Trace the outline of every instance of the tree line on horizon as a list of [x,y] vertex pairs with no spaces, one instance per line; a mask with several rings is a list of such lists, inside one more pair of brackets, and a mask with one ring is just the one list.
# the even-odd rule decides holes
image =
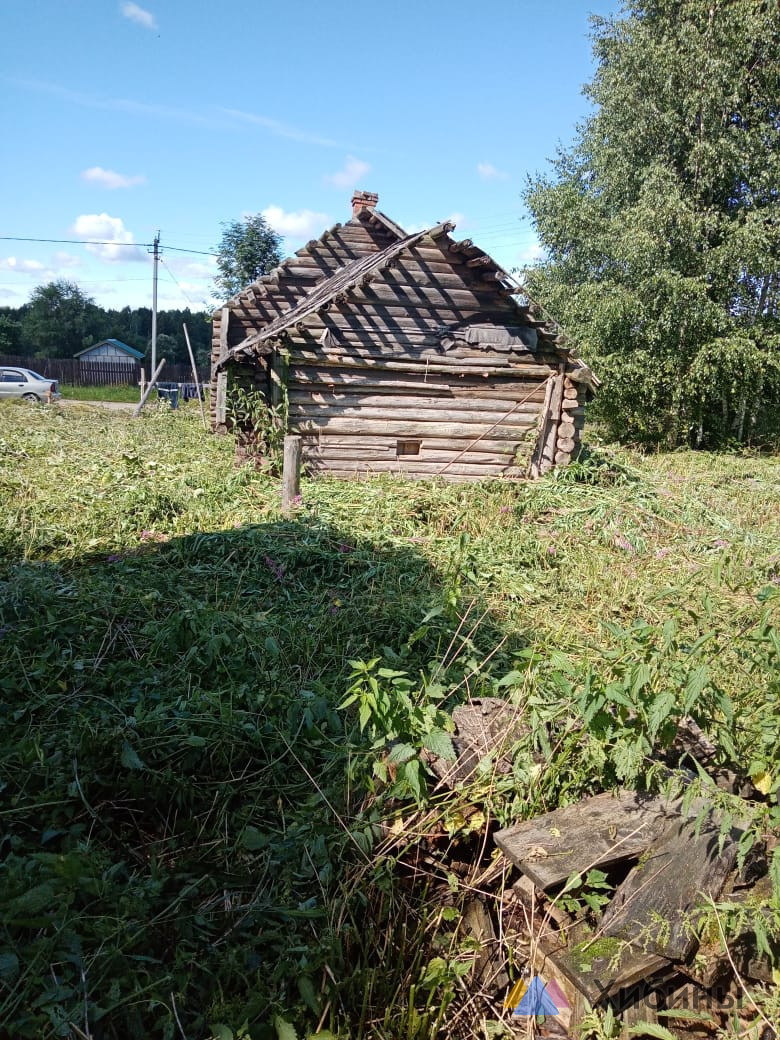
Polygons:
[[[115,338],[146,355],[151,345],[152,310],[148,307],[112,309],[100,307],[74,283],[59,279],[36,288],[28,302],[18,307],[0,306],[0,355],[29,357],[32,364],[35,358],[72,358],[80,351],[106,339]],[[186,322],[197,366],[202,369],[209,367],[211,343],[211,315],[204,311],[185,309],[157,310],[157,355],[174,364],[189,365],[189,360],[183,326]]]

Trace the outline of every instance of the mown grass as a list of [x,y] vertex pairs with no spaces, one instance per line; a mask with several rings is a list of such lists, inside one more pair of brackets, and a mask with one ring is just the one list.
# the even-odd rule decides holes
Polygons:
[[[454,485],[304,481],[302,504],[290,519],[278,512],[278,481],[234,465],[231,441],[204,435],[195,412],[153,408],[140,420],[112,413],[12,405],[0,408],[0,692],[0,778],[3,830],[0,870],[0,1035],[110,1038],[309,1035],[424,1037],[446,1024],[451,1036],[472,1035],[474,1021],[501,1014],[475,1002],[468,988],[474,950],[458,925],[463,894],[446,874],[447,849],[485,848],[470,819],[506,822],[618,783],[653,784],[656,749],[668,744],[675,719],[689,711],[718,742],[722,762],[772,782],[756,826],[776,827],[779,687],[780,462],[775,458],[684,453],[646,458],[609,448],[538,484]],[[427,784],[416,751],[426,746],[447,754],[448,711],[469,693],[507,696],[533,725],[510,774],[497,777],[487,761],[475,784],[445,800]],[[444,833],[442,870],[410,871],[406,857],[413,831]],[[350,689],[356,705],[339,711]]]

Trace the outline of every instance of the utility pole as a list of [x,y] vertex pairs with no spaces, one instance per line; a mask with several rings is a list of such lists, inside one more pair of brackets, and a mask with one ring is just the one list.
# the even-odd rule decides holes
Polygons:
[[153,287],[152,310],[151,353],[151,372],[155,374],[157,365],[157,295],[158,273],[159,253],[160,231],[158,230],[154,239],[153,248]]

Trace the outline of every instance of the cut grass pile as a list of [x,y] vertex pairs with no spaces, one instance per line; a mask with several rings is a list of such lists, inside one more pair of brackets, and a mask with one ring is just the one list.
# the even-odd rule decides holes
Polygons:
[[[616,783],[653,783],[654,749],[667,743],[677,718],[689,710],[715,739],[724,761],[756,776],[769,793],[760,827],[777,826],[779,674],[780,462],[775,458],[683,453],[646,459],[607,449],[538,484],[451,485],[304,481],[302,505],[291,519],[279,516],[277,481],[234,464],[232,443],[203,434],[197,413],[153,409],[139,422],[119,413],[0,407],[0,816],[0,1035],[110,1038],[309,1035],[316,1027],[349,1037],[433,1036],[437,1011],[466,1003],[473,952],[457,930],[457,897],[447,915],[395,869],[399,814],[421,805],[456,841],[468,841],[475,806],[501,824]],[[476,785],[447,801],[429,796],[417,752],[423,746],[447,755],[448,710],[465,696],[507,695],[533,723],[528,745],[517,749],[514,772],[496,781],[488,763]],[[355,707],[338,710],[350,690]]]

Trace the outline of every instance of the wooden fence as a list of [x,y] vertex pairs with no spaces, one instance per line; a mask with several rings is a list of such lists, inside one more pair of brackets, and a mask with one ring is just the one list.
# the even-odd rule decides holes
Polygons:
[[[34,357],[12,356],[0,356],[0,366],[21,367],[30,369],[45,377],[65,384],[79,386],[137,386],[140,381],[141,366],[136,362],[129,364],[124,363],[85,361],[69,358],[46,359]],[[161,380],[175,382],[193,382],[192,370],[188,365],[166,364],[161,375]],[[208,382],[210,376],[207,369],[201,368],[198,371],[199,382]],[[149,377],[148,366],[145,366],[147,380]]]

